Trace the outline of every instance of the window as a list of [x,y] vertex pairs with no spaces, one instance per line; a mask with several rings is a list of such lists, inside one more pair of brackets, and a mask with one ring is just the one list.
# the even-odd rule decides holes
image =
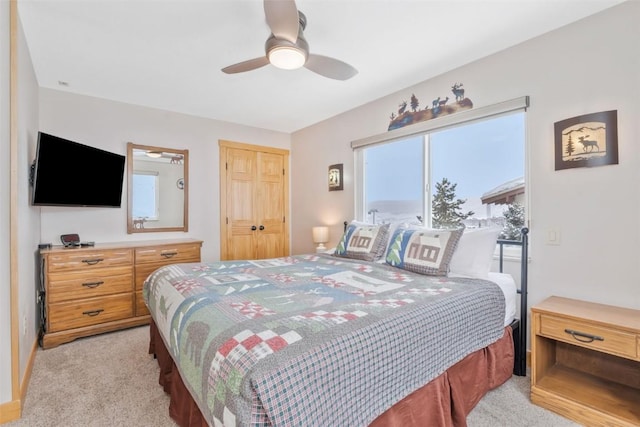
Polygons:
[[158,220],[159,193],[158,176],[158,172],[134,171],[133,176],[133,185],[132,218],[145,219],[145,221],[154,220]]
[[524,222],[525,186],[525,111],[518,112],[431,131],[390,142],[356,148],[356,158],[361,169],[359,176],[363,181],[358,195],[362,200],[358,205],[361,218],[378,223],[393,222],[419,223],[438,227],[443,198],[450,202],[443,205],[451,207],[458,199],[462,200],[455,210],[461,215],[459,219],[469,228],[484,227],[494,223],[504,227],[503,238],[519,238],[507,233],[514,215]]

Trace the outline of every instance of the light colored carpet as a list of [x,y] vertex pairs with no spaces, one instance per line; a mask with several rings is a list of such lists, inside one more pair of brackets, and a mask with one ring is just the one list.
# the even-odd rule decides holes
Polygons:
[[[169,398],[158,384],[159,369],[156,361],[147,353],[149,332],[148,325],[126,330],[85,338],[47,350],[38,349],[21,419],[4,425],[10,427],[27,426],[32,427],[137,426],[172,427],[176,425],[168,415]],[[557,427],[577,425],[546,410],[531,404],[529,400],[529,377],[514,377],[504,385],[486,395],[468,417],[468,426],[475,427],[517,426],[538,427]]]

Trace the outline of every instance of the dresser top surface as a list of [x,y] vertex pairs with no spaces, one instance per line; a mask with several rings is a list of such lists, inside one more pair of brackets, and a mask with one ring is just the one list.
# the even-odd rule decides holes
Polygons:
[[100,243],[96,242],[94,246],[77,246],[67,248],[61,245],[57,245],[53,246],[49,249],[41,249],[39,254],[44,255],[63,252],[90,251],[112,249],[120,249],[148,247],[172,245],[197,244],[201,246],[203,242],[201,240],[188,238],[181,239],[148,240],[138,241],[116,242],[108,242]]
[[614,306],[562,297],[552,296],[531,308],[533,311],[581,319],[588,321],[621,327],[640,334],[640,310]]

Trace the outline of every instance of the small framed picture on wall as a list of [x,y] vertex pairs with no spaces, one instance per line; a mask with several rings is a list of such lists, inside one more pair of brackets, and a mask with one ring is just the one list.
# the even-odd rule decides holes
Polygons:
[[328,176],[328,181],[329,191],[339,191],[344,189],[343,184],[343,164],[335,164],[330,166],[329,165]]

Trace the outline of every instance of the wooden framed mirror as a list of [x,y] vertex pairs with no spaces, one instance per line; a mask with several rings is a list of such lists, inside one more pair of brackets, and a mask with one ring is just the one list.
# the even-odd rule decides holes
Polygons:
[[127,189],[128,193],[127,214],[127,233],[163,232],[176,231],[188,231],[188,150],[181,150],[135,144],[130,142],[127,145]]

